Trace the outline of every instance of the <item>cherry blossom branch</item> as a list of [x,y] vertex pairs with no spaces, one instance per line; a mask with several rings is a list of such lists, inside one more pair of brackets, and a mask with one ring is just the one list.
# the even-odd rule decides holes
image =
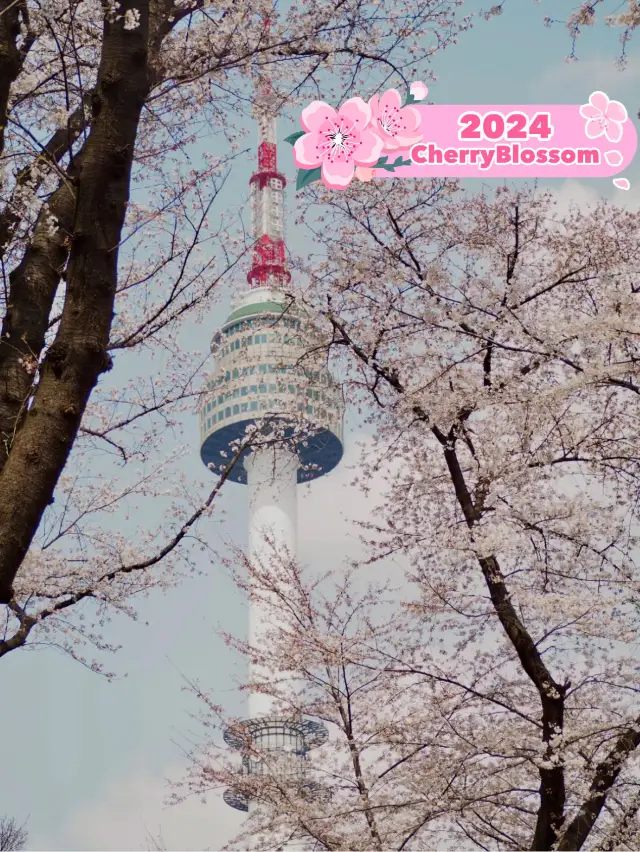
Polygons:
[[607,797],[628,758],[640,746],[640,716],[638,716],[630,726],[620,734],[613,749],[609,753],[596,767],[588,795],[576,815],[562,831],[554,848],[564,851],[581,849],[592,829],[603,807]]
[[207,513],[244,451],[252,445],[254,439],[250,438],[242,443],[219,477],[217,483],[201,506],[184,522],[180,530],[161,548],[149,558],[106,572],[93,580],[90,588],[66,597],[62,600],[33,614],[28,613],[14,598],[7,604],[18,620],[19,627],[12,637],[0,641],[0,658],[16,648],[24,646],[33,628],[46,619],[55,616],[89,598],[100,600],[103,593],[100,589],[122,576],[136,572],[143,572],[158,564],[174,551],[187,536],[198,520]]

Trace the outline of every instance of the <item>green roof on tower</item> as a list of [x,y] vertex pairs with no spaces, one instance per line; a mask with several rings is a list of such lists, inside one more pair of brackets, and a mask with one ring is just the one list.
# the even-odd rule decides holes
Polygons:
[[281,302],[270,301],[247,305],[240,307],[232,312],[227,319],[225,325],[233,322],[245,316],[256,314],[267,314],[271,313],[282,314],[286,306]]

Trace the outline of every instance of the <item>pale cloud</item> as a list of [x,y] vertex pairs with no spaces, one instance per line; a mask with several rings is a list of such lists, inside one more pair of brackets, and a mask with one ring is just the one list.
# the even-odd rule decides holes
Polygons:
[[[57,849],[110,850],[116,852],[147,849],[149,834],[156,838],[161,836],[167,850],[192,850],[219,849],[239,833],[244,815],[224,804],[221,793],[211,793],[205,805],[195,797],[177,806],[166,806],[165,801],[168,790],[164,778],[141,769],[106,784],[96,798],[78,806],[59,827],[58,837],[32,837],[30,849]],[[164,776],[175,779],[183,775],[184,766],[168,766]]]
[[559,185],[546,188],[555,196],[557,204],[557,212],[562,215],[568,213],[571,206],[576,205],[581,208],[593,207],[600,200],[600,194],[592,184],[573,179],[567,179]]
[[640,204],[640,184],[634,186],[633,178],[631,189],[627,191],[619,190],[608,184],[606,195],[603,191],[602,182],[593,183],[574,179],[567,179],[560,184],[546,187],[556,197],[559,213],[565,214],[573,203],[586,210],[592,207],[604,196],[616,205],[628,209],[637,211]]
[[[620,96],[624,101],[624,95],[628,94],[630,102],[626,104],[631,116],[636,113],[640,103],[636,103],[637,86],[640,79],[640,57],[629,58],[627,67],[622,71],[617,68],[613,57],[604,59],[582,59],[576,62],[567,63],[561,60],[549,65],[536,80],[531,82],[531,94],[540,103],[548,101],[550,92],[562,92],[562,103],[576,103],[584,96],[585,103],[592,91],[603,90],[611,97]],[[553,102],[560,102],[559,97],[553,97]]]

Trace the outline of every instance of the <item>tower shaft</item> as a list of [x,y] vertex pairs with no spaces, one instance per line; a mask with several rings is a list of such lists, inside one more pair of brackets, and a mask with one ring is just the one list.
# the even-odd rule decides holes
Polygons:
[[[249,456],[245,462],[249,503],[249,560],[266,572],[277,568],[273,561],[289,556],[295,558],[296,552],[297,504],[297,479],[298,459],[294,453],[283,446],[263,449]],[[269,618],[267,609],[255,600],[251,600],[249,607],[249,643],[258,648],[264,641],[264,633]],[[251,693],[248,702],[249,717],[253,718],[269,714],[272,708],[270,697],[260,693]],[[260,673],[260,667],[250,666],[249,676],[251,680]]]

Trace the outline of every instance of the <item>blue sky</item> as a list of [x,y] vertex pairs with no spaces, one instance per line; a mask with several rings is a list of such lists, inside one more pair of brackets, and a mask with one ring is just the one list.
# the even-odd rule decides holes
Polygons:
[[[0,810],[22,819],[29,816],[30,849],[145,849],[145,831],[162,832],[169,849],[220,848],[239,824],[238,816],[213,795],[205,806],[196,801],[172,810],[163,809],[163,778],[178,776],[184,765],[181,750],[193,730],[187,713],[195,706],[182,689],[181,673],[217,690],[217,699],[232,713],[242,711],[233,678],[242,672],[215,632],[219,626],[241,633],[244,628],[245,606],[218,565],[202,562],[203,575],[165,594],[155,594],[141,604],[139,623],[118,617],[109,628],[107,639],[125,647],[105,664],[121,675],[111,684],[51,648],[14,653],[3,659],[0,710],[5,736],[0,777]],[[601,25],[585,33],[578,46],[579,63],[566,64],[564,58],[570,51],[570,38],[561,24],[545,30],[542,17],[565,18],[576,4],[562,0],[508,0],[504,14],[487,22],[481,21],[454,46],[434,58],[431,68],[440,80],[430,87],[429,99],[437,103],[583,103],[596,88],[625,103],[634,121],[639,105],[640,64],[631,41],[629,67],[622,73],[615,69],[619,33]],[[299,539],[302,559],[313,567],[357,550],[341,507],[350,506],[350,513],[367,514],[365,498],[345,491],[356,449],[353,444],[358,424],[350,417],[345,462],[335,473],[301,490]],[[633,187],[627,194],[614,189],[610,180],[550,183],[565,204],[572,197],[581,204],[603,194],[637,210],[640,158],[626,172]],[[242,544],[246,541],[245,493],[243,487],[229,483],[221,502],[225,519],[211,522],[210,537],[213,545],[224,535]],[[249,156],[239,159],[219,201],[219,210],[245,196],[254,160]],[[203,475],[198,453],[198,426],[196,416],[185,419],[185,435],[193,449],[184,469],[196,482]],[[193,327],[193,345],[204,351],[226,312],[224,301],[206,324]],[[280,163],[292,186],[296,176],[289,146],[280,144]],[[286,236],[299,252],[307,243],[290,223]],[[279,122],[279,139],[299,128],[293,118]],[[485,3],[469,2],[464,6],[473,12]],[[290,189],[287,202],[293,218],[294,200]]]

